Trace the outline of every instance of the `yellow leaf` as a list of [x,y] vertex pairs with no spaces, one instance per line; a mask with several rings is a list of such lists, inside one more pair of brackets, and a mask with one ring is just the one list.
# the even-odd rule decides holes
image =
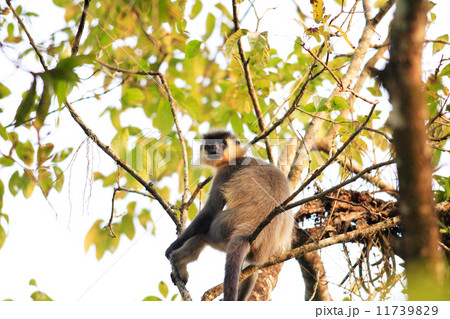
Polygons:
[[330,25],[330,27],[333,27],[337,29],[341,34],[349,45],[356,51],[358,51],[349,40],[347,36],[346,32],[345,32],[340,28],[339,27],[334,25]]

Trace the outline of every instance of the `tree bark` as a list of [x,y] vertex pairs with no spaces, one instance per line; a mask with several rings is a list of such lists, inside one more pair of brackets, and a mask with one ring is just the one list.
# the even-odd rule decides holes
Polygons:
[[284,263],[280,263],[260,270],[261,272],[259,275],[253,291],[251,295],[248,300],[251,301],[267,301],[271,300],[271,293],[275,287],[277,283],[279,274],[282,268],[283,264]]
[[426,111],[425,99],[423,89],[421,62],[427,20],[428,0],[399,0],[392,25],[391,37],[390,60],[382,76],[385,87],[388,89],[393,109],[391,116],[391,123],[394,133],[394,145],[398,159],[397,165],[399,178],[400,210],[405,232],[402,246],[405,251],[408,293],[410,300],[443,299],[443,267],[442,256],[438,250],[439,233],[431,186],[432,167],[430,151],[426,143],[426,133],[425,129]]
[[301,267],[301,269],[305,284],[305,300],[310,301],[331,301],[332,299],[328,289],[328,283],[324,266],[320,254],[316,251],[312,251],[314,252],[307,253],[297,258],[296,259]]

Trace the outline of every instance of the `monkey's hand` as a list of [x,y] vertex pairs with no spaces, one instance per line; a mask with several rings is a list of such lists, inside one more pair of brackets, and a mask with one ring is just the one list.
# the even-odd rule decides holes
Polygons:
[[179,279],[185,286],[186,284],[188,279],[188,275],[187,271],[183,272],[185,273],[185,276],[182,275],[176,267],[173,267],[170,276],[172,281],[176,286]]
[[173,283],[176,285],[176,283],[177,279],[182,281],[185,285],[186,284],[189,277],[189,273],[187,271],[186,265],[180,257],[179,251],[175,251],[171,256],[170,261],[172,264],[172,273],[170,274],[170,278],[171,278]]
[[166,258],[170,260],[171,260],[171,256],[172,252],[176,250],[177,249],[182,246],[182,245],[181,241],[177,239],[168,247],[165,253]]

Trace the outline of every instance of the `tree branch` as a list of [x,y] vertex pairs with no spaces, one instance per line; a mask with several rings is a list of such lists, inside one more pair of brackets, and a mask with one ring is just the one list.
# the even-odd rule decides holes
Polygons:
[[[249,65],[249,61],[246,59],[245,54],[243,48],[241,39],[239,39],[237,43],[239,54],[241,59],[248,90],[250,97],[252,101],[257,118],[259,127],[262,133],[265,129],[264,118],[259,104],[258,97],[254,88],[254,84],[253,83]],[[239,25],[239,21],[237,11],[237,4],[236,0],[233,0],[233,19],[235,27],[235,31],[238,31],[240,29]],[[266,149],[269,161],[273,164],[274,162],[272,151],[269,138],[266,135],[265,140]]]
[[[293,258],[297,258],[309,252],[315,251],[338,243],[346,242],[355,240],[359,238],[363,238],[369,235],[376,233],[385,229],[392,228],[400,223],[400,217],[397,216],[367,227],[321,240],[318,242],[301,246],[291,250],[272,257],[265,264],[260,267],[250,265],[243,270],[240,276],[239,281],[243,280],[259,269],[271,266],[288,260]],[[214,299],[222,293],[223,289],[223,285],[221,284],[210,289],[203,294],[202,300],[209,301]]]
[[249,238],[250,243],[252,243],[263,229],[270,223],[272,219],[282,212],[285,212],[290,209],[304,204],[310,201],[321,198],[355,181],[359,178],[363,176],[372,170],[377,168],[395,163],[395,160],[388,160],[390,161],[383,162],[370,166],[363,170],[358,174],[348,180],[341,183],[322,192],[312,196],[303,199],[290,204],[285,204],[286,201],[281,204],[273,209],[268,215],[264,221],[260,223],[253,233]]
[[83,10],[80,21],[79,27],[72,46],[72,55],[74,55],[78,53],[79,45],[84,27],[87,14],[87,9],[88,11],[89,5],[91,0],[84,0],[84,5]]
[[41,64],[45,71],[48,71],[48,68],[45,62],[44,58],[39,49],[35,43],[33,39],[22,20],[16,11],[11,4],[10,0],[6,0],[6,2],[8,6],[13,13],[13,14],[23,29],[27,36],[30,44],[33,48],[36,53],[37,54]]

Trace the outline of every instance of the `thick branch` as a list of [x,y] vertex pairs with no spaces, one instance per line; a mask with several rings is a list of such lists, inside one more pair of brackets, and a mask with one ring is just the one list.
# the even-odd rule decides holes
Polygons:
[[[260,267],[254,266],[247,266],[242,272],[239,279],[241,281],[248,277],[258,269],[267,267],[286,261],[293,258],[297,258],[309,252],[315,251],[338,243],[346,242],[355,240],[359,238],[363,238],[370,235],[395,226],[401,221],[399,216],[386,220],[371,226],[365,228],[359,229],[343,234],[321,240],[318,242],[304,245],[270,258],[269,261]],[[209,301],[214,299],[222,293],[223,288],[222,283],[206,291],[202,297],[202,300]]]
[[392,25],[390,56],[390,60],[382,76],[383,83],[388,90],[393,108],[391,116],[394,135],[394,144],[398,159],[397,165],[399,180],[400,206],[400,212],[403,219],[405,231],[403,239],[404,243],[406,271],[408,283],[408,293],[411,300],[425,300],[445,298],[448,291],[444,282],[446,277],[442,257],[442,251],[438,251],[439,233],[434,206],[432,187],[432,176],[431,153],[427,143],[425,123],[427,108],[422,78],[422,52],[427,22],[428,0],[399,0]]
[[250,242],[253,242],[259,234],[277,215],[290,209],[301,205],[313,200],[321,198],[331,193],[336,190],[345,186],[355,181],[363,176],[372,170],[377,168],[395,163],[395,160],[391,160],[385,162],[379,163],[366,168],[358,174],[346,181],[334,186],[329,189],[317,194],[303,199],[290,204],[281,205],[276,207],[270,212],[265,220],[259,224],[249,239]]

